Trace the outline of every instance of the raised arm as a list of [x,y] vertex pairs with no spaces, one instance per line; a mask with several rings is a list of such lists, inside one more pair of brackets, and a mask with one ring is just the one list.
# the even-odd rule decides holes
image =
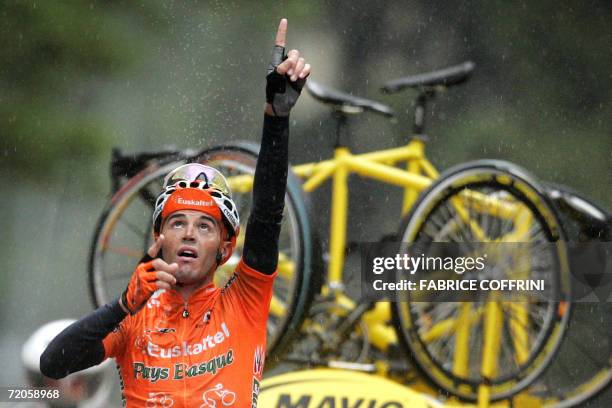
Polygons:
[[288,167],[289,113],[296,102],[310,72],[310,67],[300,55],[298,50],[292,50],[285,56],[285,41],[287,29],[287,19],[282,19],[278,28],[276,40],[267,74],[266,101],[263,129],[260,150],[256,168],[253,191],[253,204],[246,231],[243,255],[245,263],[250,267],[266,274],[271,274],[276,270],[278,259],[278,242],[284,204]]

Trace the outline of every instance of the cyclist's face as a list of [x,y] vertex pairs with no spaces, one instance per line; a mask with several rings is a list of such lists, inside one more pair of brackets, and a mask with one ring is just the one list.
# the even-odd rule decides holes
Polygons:
[[209,283],[212,279],[215,270],[217,266],[216,257],[219,250],[222,256],[229,248],[229,242],[221,240],[222,230],[220,223],[210,216],[197,211],[189,210],[183,210],[171,214],[162,224],[161,232],[165,238],[162,247],[164,260],[169,264],[175,262],[180,266],[176,277],[179,284],[186,285],[203,283]]

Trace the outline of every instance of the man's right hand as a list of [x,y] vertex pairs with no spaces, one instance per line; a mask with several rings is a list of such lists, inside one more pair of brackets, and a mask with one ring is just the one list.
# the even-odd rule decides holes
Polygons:
[[[120,304],[125,312],[132,315],[136,313],[143,307],[154,292],[159,289],[169,289],[176,284],[176,279],[174,275],[178,272],[178,266],[176,263],[168,264],[161,258],[156,258],[149,261],[138,264],[127,286],[120,299]],[[151,258],[157,257],[162,246],[164,236],[160,235],[146,253]]]

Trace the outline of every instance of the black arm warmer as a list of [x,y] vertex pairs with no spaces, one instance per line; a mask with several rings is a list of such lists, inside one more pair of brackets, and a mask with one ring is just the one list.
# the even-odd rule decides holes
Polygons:
[[245,263],[252,268],[266,274],[271,274],[276,270],[278,261],[278,243],[283,212],[288,170],[288,151],[289,117],[272,117],[265,114],[260,151],[255,172],[253,192],[253,206],[247,225],[243,255]]
[[60,379],[70,374],[98,364],[103,361],[105,352],[102,340],[125,318],[126,314],[117,300],[97,309],[68,327],[53,339],[40,358],[40,369],[43,375],[55,379]]

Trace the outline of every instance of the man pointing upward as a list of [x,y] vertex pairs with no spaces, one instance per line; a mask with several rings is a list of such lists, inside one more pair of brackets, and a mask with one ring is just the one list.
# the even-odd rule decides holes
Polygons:
[[232,406],[237,408],[256,406],[266,351],[266,325],[278,258],[278,241],[283,210],[288,166],[288,115],[296,103],[311,68],[295,49],[284,55],[287,20],[282,18],[278,28],[275,45],[266,78],[266,101],[261,146],[254,179],[252,212],[249,217],[245,233],[243,256],[229,282],[223,289],[215,287],[213,280],[216,269],[230,258],[240,231],[239,217],[225,178],[216,169],[199,164],[184,164],[167,175],[163,190],[156,201],[153,222],[154,243],[136,268],[123,294],[116,300],[96,310],[70,326],[54,339],[41,357],[41,371],[49,377],[58,378],[100,363],[111,356],[117,360],[123,387],[123,395],[128,407],[199,407]]

